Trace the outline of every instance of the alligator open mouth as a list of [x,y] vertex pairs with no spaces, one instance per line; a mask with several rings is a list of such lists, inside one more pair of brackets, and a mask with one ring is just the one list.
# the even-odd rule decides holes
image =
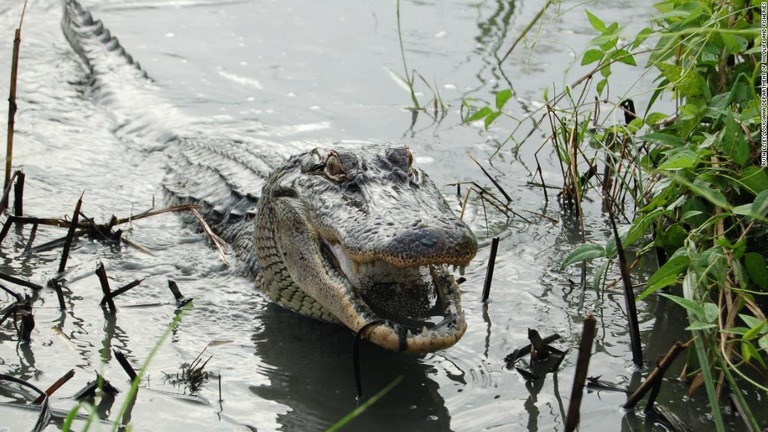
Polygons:
[[[466,329],[466,322],[461,308],[459,286],[448,269],[448,264],[436,262],[421,265],[403,266],[394,265],[385,259],[358,261],[338,242],[323,241],[321,249],[328,271],[335,272],[339,278],[346,281],[352,294],[351,302],[356,310],[365,311],[367,324],[376,323],[367,327],[364,336],[376,344],[392,350],[415,352],[430,352],[450,346],[461,338]],[[458,267],[463,274],[464,264]]]

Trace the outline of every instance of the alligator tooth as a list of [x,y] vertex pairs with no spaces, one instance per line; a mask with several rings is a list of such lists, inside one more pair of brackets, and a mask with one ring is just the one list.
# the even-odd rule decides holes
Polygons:
[[356,261],[354,261],[353,270],[356,274],[360,273],[360,263]]
[[453,272],[455,272],[457,269],[457,265],[454,264],[452,267]]
[[427,327],[425,326],[422,327],[421,336],[426,336],[428,333]]
[[409,338],[413,338],[414,336],[410,329],[409,328],[406,332],[406,337]]
[[466,266],[463,266],[463,265],[459,267],[459,273],[462,277],[463,275],[464,277],[465,271]]

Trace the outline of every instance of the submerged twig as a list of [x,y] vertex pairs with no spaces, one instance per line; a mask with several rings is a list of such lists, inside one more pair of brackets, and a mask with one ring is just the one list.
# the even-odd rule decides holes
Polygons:
[[19,171],[15,174],[17,174],[17,179],[15,183],[14,190],[14,215],[20,218],[23,214],[23,196],[25,176],[23,172]]
[[[533,348],[532,344],[529,344],[517,349],[510,354],[505,357],[505,361],[507,364],[507,368],[511,368],[515,361],[524,356],[530,354]],[[548,345],[562,338],[559,334],[554,334],[549,336],[548,336],[541,339],[544,344]]]
[[4,274],[5,273],[0,273],[0,279],[10,282],[14,284],[26,287],[37,291],[42,289],[42,286],[13,276]]
[[81,195],[76,204],[73,214],[71,223],[65,240],[58,272],[60,274],[64,273],[69,253],[76,229],[82,203],[83,196]]
[[43,431],[46,427],[50,418],[50,412],[48,404],[48,396],[40,389],[27,381],[5,374],[0,374],[0,381],[10,381],[23,386],[30,388],[43,397],[43,399],[40,404],[40,411],[35,425],[32,431],[35,432]]
[[2,198],[0,198],[0,213],[3,213],[8,207],[10,192],[12,186],[14,181],[22,172],[16,170],[5,185],[3,189]]
[[574,379],[568,411],[565,424],[565,432],[573,432],[578,427],[580,416],[580,406],[583,394],[583,389],[585,385],[595,332],[596,324],[596,319],[590,314],[584,321],[583,329]]
[[[104,265],[100,262],[98,265],[95,273],[96,273],[99,279],[102,290],[110,311],[114,313],[116,311],[116,307],[112,297],[108,279]],[[103,307],[103,300],[101,304]]]
[[621,387],[614,383],[606,381],[601,379],[601,376],[594,377],[587,377],[587,388],[592,390],[601,391],[607,391],[622,392],[627,393],[628,389]]
[[23,301],[23,297],[20,294],[16,293],[10,289],[0,284],[0,290],[1,288],[4,292],[5,291],[16,299],[16,302],[20,302]]
[[168,279],[168,285],[170,290],[174,296],[176,300],[178,307],[182,307],[194,299],[190,298],[186,298],[180,291],[179,287],[175,281]]
[[506,199],[508,203],[512,201],[510,197],[496,179],[492,177],[484,167],[473,157],[469,156],[471,160],[477,164],[477,165],[485,175],[494,185],[499,191]]
[[48,282],[48,286],[54,289],[57,295],[58,303],[59,301],[60,310],[62,311],[66,310],[66,304],[64,299],[61,281],[59,278],[53,278]]
[[125,356],[122,352],[115,349],[113,352],[118,362],[124,370],[129,377],[131,381],[136,380],[137,374],[133,367],[130,364]]
[[482,294],[482,302],[487,302],[489,297],[492,280],[499,241],[499,237],[494,237],[492,240],[490,253],[486,276]]
[[633,362],[637,367],[642,367],[643,358],[638,319],[635,301],[635,296],[627,263],[626,257],[610,206],[608,213],[616,245],[617,253],[624,290],[625,303],[627,310],[627,315],[631,346]]
[[72,378],[75,374],[74,368],[69,371],[55,382],[42,394],[36,399],[31,404],[35,405],[41,404],[47,396],[50,396],[62,386]]
[[[623,406],[626,409],[633,409],[642,397],[650,390],[657,386],[661,381],[666,371],[680,352],[688,348],[688,343],[684,344],[680,342],[676,342],[670,350],[658,361],[656,366],[653,371],[649,374],[644,383],[631,395]],[[650,406],[653,402],[652,397],[649,401]]]
[[95,396],[96,389],[101,389],[103,392],[114,395],[120,391],[112,385],[108,380],[104,379],[101,375],[97,373],[96,379],[87,383],[85,387],[76,393],[73,398],[78,401]]
[[111,292],[103,297],[100,303],[101,306],[104,306],[104,304],[112,300],[119,295],[139,285],[145,279],[139,279],[141,280],[136,280],[116,290]]

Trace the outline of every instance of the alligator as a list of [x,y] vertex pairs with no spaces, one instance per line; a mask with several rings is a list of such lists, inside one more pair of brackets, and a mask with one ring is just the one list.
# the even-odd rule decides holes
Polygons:
[[[162,185],[170,201],[195,203],[208,226],[233,249],[240,271],[254,278],[258,287],[270,300],[300,314],[328,322],[342,324],[377,345],[390,350],[423,353],[451,347],[464,335],[467,325],[461,305],[461,293],[450,267],[462,272],[477,252],[477,240],[468,226],[458,218],[432,180],[415,164],[411,151],[403,145],[370,145],[354,147],[314,148],[288,158],[270,152],[269,146],[256,146],[241,141],[165,134],[168,172]],[[94,98],[114,99],[110,77],[119,71],[121,80],[149,81],[147,74],[106,28],[75,0],[66,0],[62,23],[63,33],[89,73],[89,91]]]

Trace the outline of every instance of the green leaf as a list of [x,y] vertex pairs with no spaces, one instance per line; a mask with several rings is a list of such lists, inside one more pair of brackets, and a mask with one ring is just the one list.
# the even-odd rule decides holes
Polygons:
[[729,52],[729,54],[738,54],[747,49],[748,43],[747,39],[741,36],[728,33],[724,32],[718,33],[722,39],[724,44]]
[[600,293],[602,288],[604,288],[604,280],[606,275],[609,268],[612,263],[612,260],[606,260],[598,269],[595,273],[593,281],[593,287],[596,293]]
[[485,117],[494,112],[491,108],[486,106],[482,108],[476,112],[464,121],[465,123],[469,123],[480,120],[481,119]]
[[685,328],[689,331],[700,330],[705,330],[712,329],[717,327],[715,324],[707,323],[700,321],[695,321]]
[[758,340],[758,344],[764,351],[768,352],[768,335],[764,335]]
[[724,329],[723,332],[736,335],[742,336],[751,329],[744,327],[733,327],[729,329]]
[[764,322],[757,318],[751,315],[743,314],[739,314],[739,317],[748,325],[750,329],[759,326]]
[[657,169],[664,170],[669,170],[692,169],[698,164],[699,158],[697,154],[691,150],[683,149],[683,150],[674,152],[665,160],[661,164]]
[[749,363],[752,357],[756,352],[753,347],[751,343],[743,341],[742,340],[741,347],[742,356],[747,363]]
[[501,111],[493,111],[485,117],[484,124],[485,129],[488,129],[493,122],[497,118],[501,115]]
[[[742,354],[748,363],[752,358],[756,359],[759,364],[764,368],[766,368],[766,364],[757,350],[751,342],[742,342]],[[745,352],[747,353],[745,356]]]
[[676,135],[665,133],[657,132],[653,132],[640,137],[643,140],[654,143],[666,145],[672,147],[680,147],[686,144],[686,141],[682,138]]
[[742,339],[750,341],[766,331],[764,331],[768,322],[768,321],[762,321],[759,325],[753,327],[745,333],[742,338]]
[[[615,236],[611,235],[608,239],[606,243],[605,249],[605,253],[607,257],[616,257],[617,253],[616,241]],[[628,246],[626,238],[632,226],[630,225],[618,227],[619,238],[624,249]]]
[[768,210],[768,190],[764,190],[758,194],[753,202],[752,207],[752,212],[758,216],[765,217]]
[[568,266],[577,262],[586,261],[605,256],[605,250],[603,246],[595,243],[584,243],[571,252],[560,267],[563,268]]
[[512,90],[510,89],[506,89],[497,93],[495,103],[496,101],[496,108],[500,111],[503,107],[512,96]]
[[690,264],[690,258],[686,255],[677,255],[670,259],[651,276],[647,282],[645,291],[637,298],[642,299],[662,288],[676,283],[683,272],[687,269]]
[[768,190],[768,174],[765,169],[763,169],[755,165],[751,165],[743,169],[738,179],[750,190],[750,192],[756,195],[763,191]]
[[619,38],[618,34],[612,32],[608,29],[602,34],[594,38],[590,41],[590,45],[596,46],[600,48],[603,52],[607,52],[615,48]]
[[707,221],[708,217],[708,209],[702,200],[696,197],[692,197],[685,202],[682,209],[684,213],[683,220],[685,220],[694,227],[699,227]]
[[694,68],[690,67],[685,69],[679,66],[667,63],[659,63],[656,66],[667,79],[687,98],[693,98],[702,94],[704,83],[701,77]]
[[648,67],[655,66],[661,71],[660,64],[674,55],[676,46],[678,45],[678,39],[677,35],[671,34],[662,34],[659,40],[649,56],[648,63]]
[[744,254],[744,265],[750,280],[764,291],[768,291],[768,266],[764,257],[760,253],[754,252]]
[[749,160],[750,156],[750,148],[748,143],[743,134],[738,134],[736,138],[735,143],[733,149],[732,157],[734,162],[740,166],[744,166]]
[[581,65],[587,65],[598,61],[602,59],[603,55],[604,54],[602,50],[592,48],[586,51],[582,58]]
[[668,114],[656,112],[653,112],[646,115],[645,120],[646,123],[652,126],[654,126],[658,123],[667,119],[669,116]]
[[719,309],[716,304],[709,302],[703,303],[704,321],[708,323],[714,323],[719,315]]
[[659,294],[673,301],[685,309],[692,314],[692,315],[700,320],[704,317],[704,311],[702,306],[694,301],[681,297],[669,294]]
[[616,51],[611,57],[611,58],[620,62],[626,64],[633,66],[637,66],[634,56],[624,49]]
[[588,17],[590,23],[594,29],[601,33],[605,32],[607,29],[603,21],[601,20],[596,16],[590,12],[589,11],[585,11]]
[[660,20],[664,20],[670,22],[671,22],[670,18],[687,18],[691,12],[683,10],[674,10],[669,12],[654,16],[654,19]]
[[697,195],[707,200],[714,205],[724,209],[730,209],[731,207],[720,190],[713,189],[708,184],[701,182],[688,183],[683,181],[689,188],[693,192]]
[[386,69],[391,78],[399,85],[404,89],[408,91],[412,90],[411,89],[411,83],[406,79],[396,72],[390,69]]
[[598,95],[602,95],[603,90],[606,85],[608,84],[608,80],[604,78],[605,79],[602,79],[597,83],[596,88]]
[[720,134],[721,138],[719,149],[727,156],[732,156],[733,148],[735,142],[738,125],[734,119],[731,112],[727,111],[724,115],[724,125]]
[[641,216],[636,217],[632,224],[627,232],[626,238],[622,240],[624,247],[628,247],[632,245],[648,231],[656,220],[663,215],[664,211],[663,209],[656,209],[649,213]]
[[715,66],[719,63],[720,54],[719,50],[717,46],[709,45],[705,45],[701,51],[700,58],[700,62],[702,65]]
[[647,28],[643,28],[636,36],[635,39],[632,44],[632,48],[635,49],[639,47],[645,40],[653,34],[653,30],[651,28],[645,27]]
[[748,203],[750,204],[746,204],[734,207],[732,210],[734,214],[744,216],[750,216],[753,214],[752,211],[752,203]]

